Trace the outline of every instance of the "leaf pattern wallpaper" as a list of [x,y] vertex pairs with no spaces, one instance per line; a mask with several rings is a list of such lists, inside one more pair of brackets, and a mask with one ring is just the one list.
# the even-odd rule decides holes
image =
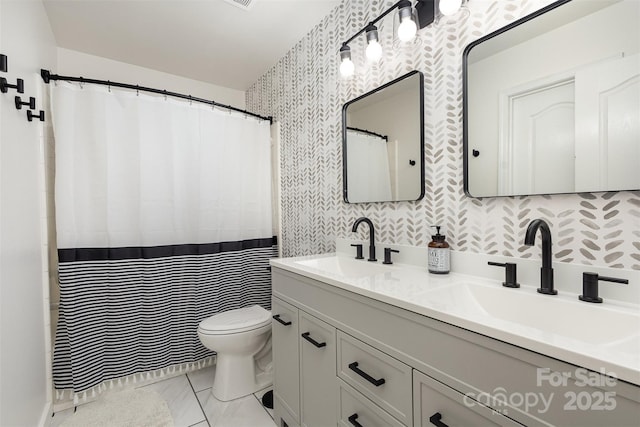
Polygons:
[[[379,29],[384,52],[382,60],[374,67],[365,63],[363,36],[351,44],[356,74],[347,80],[338,74],[340,44],[393,4],[393,1],[365,0],[345,0],[246,92],[247,109],[257,113],[272,116],[281,123],[281,159],[282,235],[283,257],[334,252],[336,237],[366,239],[364,230],[359,234],[351,233],[351,226],[356,218],[367,215],[375,224],[378,242],[422,246],[426,246],[431,239],[431,225],[440,224],[453,250],[526,258],[540,258],[540,250],[523,245],[525,227],[532,218],[544,218],[552,229],[554,261],[640,270],[640,191],[474,199],[463,193],[462,128],[462,58],[464,47],[478,38],[551,3],[547,0],[470,0],[453,22],[441,22],[420,30],[414,42],[403,46],[393,39],[393,19],[391,15],[381,21]],[[412,70],[420,70],[425,76],[425,140],[426,196],[418,202],[347,204],[342,200],[342,165],[341,110],[344,103]]]

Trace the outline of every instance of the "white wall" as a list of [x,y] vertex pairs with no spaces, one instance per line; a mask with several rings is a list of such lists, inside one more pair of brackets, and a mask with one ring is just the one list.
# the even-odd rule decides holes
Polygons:
[[143,86],[181,93],[215,101],[219,103],[233,106],[241,109],[245,109],[245,92],[190,79],[134,65],[63,48],[57,48],[57,66],[49,70],[55,74],[115,81],[123,83],[136,84]]
[[[50,411],[50,343],[48,330],[48,290],[44,279],[47,275],[46,258],[46,217],[43,181],[43,141],[44,127],[39,121],[28,122],[24,110],[19,111],[13,106],[14,90],[0,95],[0,426],[34,426],[44,423]],[[35,96],[38,109],[43,109],[42,84],[38,73],[41,67],[55,66],[55,43],[41,0],[0,0],[0,52],[8,55],[9,72],[2,75],[14,84],[17,77],[24,78],[25,90],[24,97]]]

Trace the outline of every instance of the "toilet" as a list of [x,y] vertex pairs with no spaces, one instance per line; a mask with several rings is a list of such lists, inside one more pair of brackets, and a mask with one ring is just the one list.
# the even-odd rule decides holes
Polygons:
[[271,341],[271,313],[258,305],[249,307],[231,310],[211,316],[200,322],[198,329],[198,335],[200,340],[205,347],[216,352],[217,356],[215,374],[212,389],[213,396],[220,401],[227,401],[239,398],[256,392],[267,387],[272,384]]

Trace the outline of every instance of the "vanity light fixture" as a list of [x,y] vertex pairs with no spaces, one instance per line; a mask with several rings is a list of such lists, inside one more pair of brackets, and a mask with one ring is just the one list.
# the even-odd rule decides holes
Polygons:
[[398,37],[401,41],[406,42],[411,40],[415,37],[418,28],[413,16],[413,9],[410,0],[403,0],[398,3],[397,7],[398,9],[398,14],[399,24],[397,32]]
[[341,62],[340,68],[340,72],[343,77],[349,77],[354,73],[355,67],[351,59],[351,49],[345,42],[340,50]]
[[382,55],[382,47],[379,42],[378,35],[378,31],[376,26],[371,23],[365,28],[367,42],[368,44],[365,52],[368,59],[373,62],[379,61]]
[[438,8],[441,14],[445,16],[449,16],[455,14],[461,8],[462,4],[462,0],[439,0]]
[[367,45],[366,50],[366,57],[371,62],[377,62],[382,56],[382,48],[376,23],[393,11],[397,11],[396,27],[398,39],[402,42],[408,42],[414,38],[418,30],[424,28],[434,22],[437,15],[447,16],[456,13],[467,0],[415,0],[415,10],[410,0],[399,0],[347,40],[343,42],[340,51],[341,62],[340,67],[340,72],[343,77],[348,77],[354,74],[355,67],[351,59],[351,50],[348,44],[365,32]]

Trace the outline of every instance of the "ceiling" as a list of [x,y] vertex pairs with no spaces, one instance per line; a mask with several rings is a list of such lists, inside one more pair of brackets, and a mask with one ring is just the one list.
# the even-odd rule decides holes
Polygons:
[[43,0],[57,44],[61,47],[194,79],[229,88],[244,91],[269,69],[342,1],[340,0],[255,0],[248,11],[221,0]]

